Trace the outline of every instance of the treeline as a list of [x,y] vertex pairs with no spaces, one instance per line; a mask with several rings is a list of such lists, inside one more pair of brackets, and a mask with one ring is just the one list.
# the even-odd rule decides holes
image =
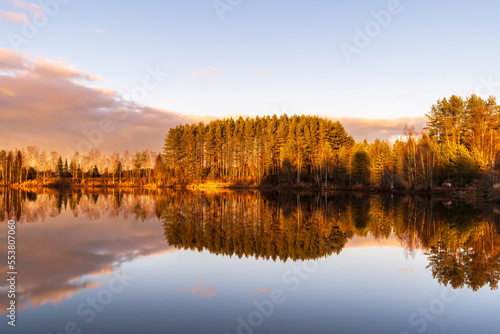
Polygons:
[[313,116],[273,116],[217,120],[209,123],[187,124],[170,129],[166,136],[162,153],[158,154],[150,150],[105,154],[94,148],[84,155],[76,151],[73,156],[64,158],[57,152],[48,153],[34,146],[19,150],[10,151],[0,150],[0,185],[20,184],[34,179],[45,185],[47,178],[72,179],[81,184],[87,179],[106,178],[106,185],[139,186],[149,184],[160,186],[183,186],[213,182],[223,185],[304,187],[349,189],[360,188],[429,190],[473,185],[484,192],[491,191],[499,176],[500,162],[500,109],[494,96],[485,100],[473,95],[465,99],[455,96],[441,100],[431,107],[426,128],[421,132],[416,132],[413,127],[405,127],[403,136],[394,141],[355,142],[340,122]]
[[200,183],[209,180],[258,185],[290,185],[299,184],[325,188],[332,187],[367,187],[430,190],[440,186],[465,186],[480,178],[483,182],[477,185],[490,191],[496,180],[499,161],[500,110],[494,97],[484,100],[474,94],[465,100],[456,96],[441,100],[431,108],[426,129],[418,133],[411,127],[404,128],[404,135],[393,143],[377,140],[371,143],[365,141],[356,143],[340,123],[313,116],[278,116],[216,120],[208,124],[183,125],[171,129],[166,136],[163,155],[168,184]]
[[340,123],[317,117],[305,116],[295,116],[289,117],[285,115],[279,118],[275,116],[217,120],[206,125],[202,123],[190,125],[183,125],[170,129],[165,140],[164,155],[168,174],[173,180],[185,182],[194,182],[208,179],[223,179],[229,181],[250,181],[257,184],[266,183],[299,183],[303,180],[309,183],[312,178],[317,184],[324,183],[334,175],[338,175],[340,164],[336,164],[335,153],[350,147],[354,144],[353,138],[349,136]]
[[59,152],[53,151],[49,153],[34,146],[29,146],[25,149],[15,150],[0,150],[0,185],[15,185],[35,181],[39,181],[41,185],[45,185],[50,180],[54,178],[61,179],[70,179],[79,182],[89,179],[108,178],[111,185],[119,185],[123,183],[130,185],[140,185],[158,182],[158,166],[163,166],[161,155],[150,150],[138,151],[134,153],[124,152],[115,152],[111,154],[106,154],[97,149],[91,149],[86,155],[75,152],[68,162],[67,158],[63,159]]

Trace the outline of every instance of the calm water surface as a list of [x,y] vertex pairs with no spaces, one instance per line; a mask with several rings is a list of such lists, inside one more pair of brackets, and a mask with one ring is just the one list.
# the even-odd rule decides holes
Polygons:
[[479,333],[500,333],[498,280],[500,276],[500,209],[493,206],[474,207],[465,203],[413,197],[327,193],[249,192],[196,193],[184,191],[56,192],[47,190],[43,192],[0,191],[0,273],[7,277],[7,220],[17,221],[17,315],[15,328],[7,325],[8,290],[6,278],[0,284],[0,333],[87,333],[91,334],[122,333]]

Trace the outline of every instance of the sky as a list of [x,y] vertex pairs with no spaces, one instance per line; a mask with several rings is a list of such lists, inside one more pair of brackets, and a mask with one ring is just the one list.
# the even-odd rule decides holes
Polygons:
[[414,124],[418,130],[425,125],[425,115],[436,100],[453,95],[497,96],[500,89],[500,35],[497,31],[500,2],[492,0],[467,1],[393,0],[326,1],[280,0],[233,0],[145,1],[43,0],[39,2],[19,0],[0,0],[0,146],[12,149],[34,144],[50,150],[81,151],[96,148],[106,151],[149,148],[160,150],[168,128],[180,124],[229,117],[282,114],[304,114],[339,119],[356,140],[390,139],[400,135],[405,124]]

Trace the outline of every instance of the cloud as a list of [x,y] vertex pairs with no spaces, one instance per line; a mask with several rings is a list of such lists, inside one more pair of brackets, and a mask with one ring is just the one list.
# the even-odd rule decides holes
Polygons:
[[214,67],[205,67],[207,68],[203,68],[201,72],[194,71],[193,74],[196,77],[209,78],[213,78],[218,77],[218,70]]
[[263,294],[267,293],[271,290],[268,288],[266,289],[258,290],[254,291],[251,293],[252,295]]
[[411,93],[407,92],[398,92],[397,95],[398,98],[407,98],[415,96]]
[[12,0],[10,3],[12,7],[16,8],[17,9],[22,9],[28,12],[33,15],[39,15],[43,12],[43,8],[40,6],[36,4],[27,2],[20,0]]
[[[109,153],[114,151],[152,149],[156,151],[161,150],[165,135],[171,127],[182,124],[214,119],[183,115],[174,111],[140,105],[124,99],[122,95],[116,91],[95,86],[106,79],[85,72],[61,59],[53,60],[0,48],[0,145],[0,149],[12,149],[26,147],[34,144],[46,150],[55,150],[69,158],[75,150],[84,153],[93,148]],[[344,117],[339,119],[349,133],[358,141],[365,139],[372,141],[376,138],[390,140],[402,135],[405,124],[412,125],[419,131],[425,126],[426,117],[386,119],[369,119]],[[218,75],[217,69],[212,66],[194,74],[202,78],[213,78]],[[105,133],[101,129],[104,120],[112,123],[111,130]]]
[[[83,290],[98,287],[108,280],[110,274],[117,271],[123,263],[139,258],[175,252],[177,250],[165,241],[161,224],[157,224],[157,218],[153,216],[142,224],[138,224],[131,217],[134,209],[140,202],[130,195],[124,195],[120,207],[116,208],[116,198],[112,195],[99,195],[97,203],[90,197],[83,196],[72,213],[70,209],[54,217],[50,211],[54,209],[55,197],[47,194],[37,194],[37,202],[30,202],[28,212],[39,214],[37,222],[23,223],[23,241],[16,246],[23,259],[18,264],[18,272],[22,273],[22,285],[18,285],[18,301],[20,308],[41,306],[48,303],[57,304],[75,295]],[[0,315],[5,313],[5,300],[0,299]],[[68,221],[68,214],[76,215],[71,220],[71,228],[63,227]],[[3,274],[8,271],[7,263],[0,263],[0,269]],[[6,259],[8,249],[1,247],[0,256]],[[89,219],[99,211],[103,217]],[[4,245],[5,237],[0,236],[0,244]],[[143,205],[144,210],[153,210]],[[0,196],[0,200],[6,200]]]
[[253,73],[261,76],[265,76],[267,77],[271,76],[271,74],[267,72],[265,72],[254,70]]
[[105,32],[105,30],[96,28],[94,28],[93,31],[100,34],[104,34]]
[[8,49],[0,49],[0,71],[6,72],[10,72],[12,73],[21,70],[27,66],[28,56],[24,54],[14,52]]
[[377,239],[373,237],[366,238],[366,237],[355,236],[351,239],[348,242],[345,246],[345,248],[356,248],[379,247],[403,248],[400,241],[392,235],[387,238],[381,238]]
[[414,269],[408,268],[398,268],[398,274],[401,275],[411,276],[411,275],[415,274],[415,273]]
[[0,22],[11,24],[20,24],[29,21],[27,14],[28,13],[32,16],[42,17],[40,16],[44,11],[42,7],[38,5],[33,3],[29,3],[21,0],[13,0],[7,3],[9,5],[14,9],[24,11],[24,13],[17,12],[13,11],[0,11]]
[[424,115],[423,117],[406,117],[387,119],[371,119],[361,118],[343,117],[338,119],[346,129],[346,131],[354,137],[356,141],[361,141],[366,138],[368,141],[372,141],[377,138],[383,140],[392,140],[403,135],[403,131],[406,124],[409,126],[414,125],[417,132],[422,131],[426,124],[427,119]]
[[0,21],[3,22],[11,24],[20,24],[24,22],[28,21],[26,14],[22,13],[12,12],[0,11]]
[[[108,153],[117,150],[138,150],[146,148],[157,150],[161,149],[165,135],[171,127],[181,124],[197,122],[198,118],[182,115],[172,111],[140,105],[124,99],[120,94],[113,90],[89,86],[90,82],[95,85],[96,81],[105,79],[84,72],[60,59],[52,60],[0,48],[0,134],[0,149],[12,149],[35,145],[48,150],[56,150],[69,157],[76,150],[84,153],[92,148],[96,148]],[[103,120],[109,120],[113,124],[111,132],[103,133],[101,129]]]
[[201,298],[205,298],[209,299],[215,297],[217,289],[217,288],[211,286],[209,287],[192,287],[180,288],[176,291],[180,292],[189,291],[193,294],[199,294],[200,299]]

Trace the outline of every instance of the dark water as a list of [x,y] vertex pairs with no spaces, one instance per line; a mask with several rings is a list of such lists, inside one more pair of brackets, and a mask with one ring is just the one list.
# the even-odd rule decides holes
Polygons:
[[[0,333],[85,333],[94,334],[117,333],[457,333],[500,333],[498,281],[500,277],[500,209],[492,206],[474,207],[465,203],[411,197],[323,193],[253,192],[192,193],[184,191],[144,192],[59,192],[30,193],[19,191],[2,191],[0,196],[0,272],[3,278],[0,287]],[[16,221],[17,252],[16,327],[8,326],[7,235],[9,218]]]

